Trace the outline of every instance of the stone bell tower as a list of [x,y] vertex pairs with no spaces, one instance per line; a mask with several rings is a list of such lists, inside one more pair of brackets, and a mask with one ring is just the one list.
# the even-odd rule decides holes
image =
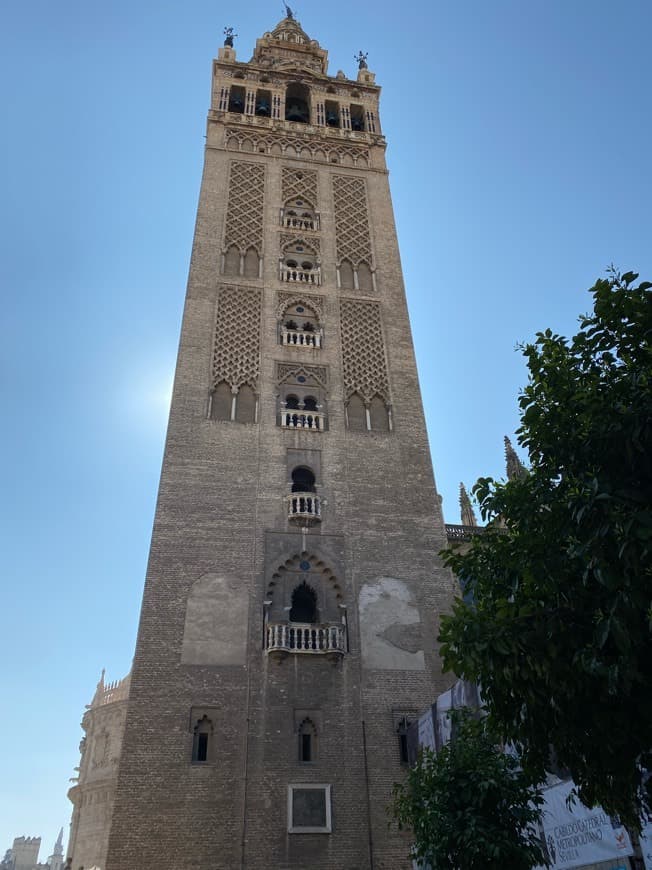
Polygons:
[[450,601],[454,583],[435,555],[447,543],[430,461],[395,230],[378,106],[380,90],[361,53],[357,78],[327,74],[327,52],[305,33],[288,8],[287,17],[258,41],[250,62],[237,61],[230,29],[213,67],[205,160],[177,369],[134,666],[106,870],[215,870],[278,868],[352,870],[408,867],[409,839],[388,828],[386,810],[393,782],[401,779],[408,722],[444,688],[435,642],[438,616]]

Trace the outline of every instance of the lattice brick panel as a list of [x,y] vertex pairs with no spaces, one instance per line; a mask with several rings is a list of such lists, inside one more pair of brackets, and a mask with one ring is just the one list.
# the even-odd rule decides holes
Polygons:
[[333,184],[337,255],[338,261],[347,258],[355,267],[364,260],[371,268],[371,246],[365,180],[354,176],[343,176],[333,175]]
[[341,327],[344,386],[347,400],[356,391],[365,401],[369,401],[377,394],[389,402],[389,385],[381,321],[380,306],[376,303],[361,302],[350,300],[341,300]]
[[239,387],[247,383],[256,391],[260,365],[261,299],[261,290],[236,287],[221,287],[218,299],[212,370],[214,385],[224,380],[232,387]]
[[290,363],[277,363],[276,370],[277,382],[282,383],[286,378],[300,374],[305,374],[313,377],[325,388],[328,382],[328,372],[327,368],[323,366],[301,365]]
[[283,168],[282,173],[282,200],[285,205],[289,200],[298,198],[307,200],[313,208],[317,208],[317,173],[313,171],[293,169],[294,168]]
[[262,257],[265,169],[262,164],[232,161],[229,182],[229,193],[224,244],[225,249],[235,244],[243,255],[249,247],[254,247]]

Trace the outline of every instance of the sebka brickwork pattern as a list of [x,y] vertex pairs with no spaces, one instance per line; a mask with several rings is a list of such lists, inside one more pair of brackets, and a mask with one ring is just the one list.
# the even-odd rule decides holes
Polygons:
[[347,258],[354,267],[364,261],[371,267],[372,259],[366,189],[364,179],[354,176],[342,176],[334,175],[333,180],[333,188],[335,212],[336,243],[338,263]]
[[225,250],[233,244],[244,254],[252,246],[262,257],[264,204],[265,169],[262,164],[232,161],[229,182],[229,194],[224,243]]
[[369,401],[377,394],[389,403],[389,384],[379,304],[352,300],[341,300],[341,311],[342,360],[345,391],[347,400],[353,393],[358,393],[365,401]]
[[284,204],[296,199],[305,199],[313,208],[317,208],[317,173],[313,171],[303,170],[296,170],[292,168],[283,168],[282,173],[282,199]]
[[223,381],[235,389],[247,383],[256,391],[260,367],[261,290],[241,287],[225,286],[219,292],[213,355],[212,372],[214,386]]

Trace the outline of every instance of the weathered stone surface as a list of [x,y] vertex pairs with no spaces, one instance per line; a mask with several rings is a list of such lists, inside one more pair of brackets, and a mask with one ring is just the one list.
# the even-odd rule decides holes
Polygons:
[[[408,838],[388,829],[386,811],[393,782],[402,776],[396,727],[401,718],[424,709],[447,684],[441,673],[435,640],[439,613],[448,607],[454,583],[435,555],[445,545],[445,531],[433,479],[401,271],[378,112],[379,90],[367,70],[357,81],[325,76],[326,53],[287,22],[259,41],[252,62],[240,65],[229,46],[215,63],[204,168],[176,376],[135,659],[106,870],[291,870],[397,870],[408,866]],[[303,582],[314,592],[315,624],[334,627],[347,638],[345,654],[314,649],[266,652],[269,625],[289,624],[294,592]],[[332,833],[288,833],[288,786],[321,783],[332,787]],[[309,468],[322,509],[320,521],[288,519],[288,499],[296,466]],[[323,431],[282,428],[282,403],[290,397],[317,400],[328,419]],[[300,307],[310,308],[322,346],[282,346],[283,307],[289,299],[301,333]],[[282,212],[296,202],[301,173],[306,173],[306,197],[316,229],[302,229],[293,245]],[[284,120],[285,100],[299,80],[309,89],[310,125]],[[194,731],[204,715],[210,720],[212,746],[207,761],[193,764]],[[300,762],[300,727],[307,717],[316,731],[316,758]],[[340,106],[341,127],[325,127],[323,109],[327,102]],[[303,270],[301,253],[312,266],[298,282],[281,281],[282,270]],[[251,108],[263,91],[270,100],[272,117],[255,115]],[[246,113],[229,111],[230,94],[242,93]],[[358,110],[366,129],[348,129],[348,112]],[[211,412],[212,390],[221,378],[218,414]],[[243,384],[249,391],[245,410],[237,406]],[[347,423],[349,404],[358,401],[356,416]],[[287,266],[288,250],[297,255],[296,266]]]

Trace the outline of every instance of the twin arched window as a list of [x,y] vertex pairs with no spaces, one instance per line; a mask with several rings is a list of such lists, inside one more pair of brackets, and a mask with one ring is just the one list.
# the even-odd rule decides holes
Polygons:
[[257,397],[252,387],[247,384],[241,385],[234,391],[228,383],[222,381],[215,386],[210,398],[210,419],[243,423],[255,423],[257,416]]
[[390,430],[389,413],[388,407],[384,399],[376,394],[367,404],[358,393],[353,393],[349,398],[346,408],[346,414],[348,429],[355,431],[377,431],[386,432]]

